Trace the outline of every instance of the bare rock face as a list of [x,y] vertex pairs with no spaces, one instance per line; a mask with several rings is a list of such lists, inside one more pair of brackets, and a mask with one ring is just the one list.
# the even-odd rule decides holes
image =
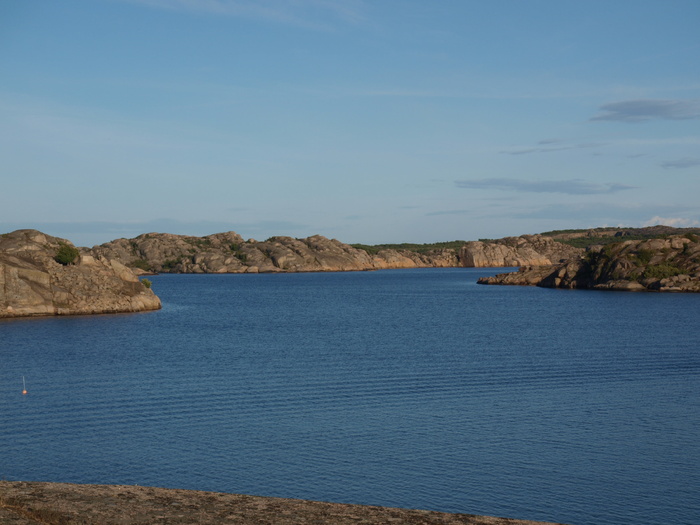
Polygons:
[[509,237],[492,241],[468,241],[460,251],[459,257],[464,267],[496,267],[519,266],[541,266],[554,264],[584,252],[580,249],[560,243],[549,237],[538,235],[525,235],[518,237]]
[[372,254],[336,240],[317,235],[301,239],[283,236],[271,237],[265,241],[245,240],[234,231],[201,237],[156,233],[143,234],[133,239],[119,239],[93,248],[91,254],[117,259],[138,272],[213,273],[245,273],[347,271],[424,267],[450,267],[459,265],[455,250],[437,250],[424,254],[401,250],[385,250]]
[[602,246],[591,246],[584,256],[575,257],[557,265],[536,268],[532,267],[523,267],[517,272],[479,279],[479,284],[504,284],[533,285],[555,288],[583,288],[605,290],[636,291],[700,292],[700,237],[692,233],[685,236],[674,235],[664,238],[626,241]]
[[[0,318],[7,317],[133,312],[160,309],[161,303],[157,296],[139,281],[138,277],[121,262],[76,249],[69,241],[47,235],[35,230],[19,230],[0,236]],[[55,259],[62,248],[70,248],[69,253],[75,253],[75,259],[62,265]]]

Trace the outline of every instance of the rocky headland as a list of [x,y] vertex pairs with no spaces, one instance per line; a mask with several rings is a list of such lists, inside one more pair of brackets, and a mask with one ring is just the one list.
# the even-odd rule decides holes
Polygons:
[[104,257],[84,249],[78,249],[70,241],[50,236],[35,230],[19,230],[0,235],[0,318],[54,315],[63,315],[135,312],[159,309],[161,305],[159,298],[137,278],[134,272],[117,260]]
[[360,248],[318,235],[300,239],[280,236],[261,241],[251,239],[245,240],[234,231],[198,237],[160,233],[144,234],[132,239],[118,239],[92,248],[92,254],[118,260],[140,273],[245,273],[346,271],[438,267],[491,267],[551,264],[584,251],[539,235],[527,235],[496,240],[465,242],[458,248],[436,248],[402,249],[375,247]]
[[479,279],[479,284],[532,285],[554,288],[676,292],[700,292],[700,236],[694,233],[687,233],[683,235],[671,235],[661,238],[631,240],[589,246],[584,254],[553,265],[541,266],[523,266],[518,271]]
[[550,237],[539,235],[523,235],[518,237],[507,237],[502,239],[482,241],[474,241],[468,242],[460,249],[459,259],[463,267],[504,267],[528,265],[533,266],[550,265],[582,254],[584,250],[557,241]]
[[356,524],[489,525],[547,525],[539,522],[464,514],[453,514],[430,511],[356,505],[196,491],[132,486],[0,481],[0,523],[10,525],[36,525],[97,524],[104,525],[187,524],[212,525],[217,524],[262,525],[331,524],[337,525]]

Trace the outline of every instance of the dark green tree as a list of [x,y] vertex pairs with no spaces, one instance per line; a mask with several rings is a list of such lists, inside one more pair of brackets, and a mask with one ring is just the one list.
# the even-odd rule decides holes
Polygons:
[[79,250],[73,246],[69,245],[65,243],[61,243],[59,248],[54,258],[55,261],[63,265],[71,264],[76,260],[79,255]]

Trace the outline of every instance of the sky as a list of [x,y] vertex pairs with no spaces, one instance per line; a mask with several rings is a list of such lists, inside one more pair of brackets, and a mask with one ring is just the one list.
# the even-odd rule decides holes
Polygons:
[[278,234],[301,238],[317,234],[349,243],[423,243],[529,234],[558,229],[665,224],[682,227],[700,225],[700,2],[696,0],[439,0],[1,0],[0,5],[0,233],[32,227],[85,247],[153,231],[200,236],[229,230],[259,241]]

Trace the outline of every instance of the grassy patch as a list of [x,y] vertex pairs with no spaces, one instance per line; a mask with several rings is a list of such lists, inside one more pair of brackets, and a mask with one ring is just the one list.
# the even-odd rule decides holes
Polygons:
[[645,278],[662,279],[678,275],[685,273],[681,269],[673,265],[666,263],[662,263],[664,264],[652,265],[647,267],[644,271],[643,275]]
[[351,244],[352,247],[363,250],[372,255],[377,253],[382,250],[387,250],[408,251],[418,253],[426,253],[437,250],[446,249],[458,250],[459,249],[466,244],[466,241],[458,240],[453,241],[424,244],[405,243],[393,244],[381,244],[375,245],[355,244]]

